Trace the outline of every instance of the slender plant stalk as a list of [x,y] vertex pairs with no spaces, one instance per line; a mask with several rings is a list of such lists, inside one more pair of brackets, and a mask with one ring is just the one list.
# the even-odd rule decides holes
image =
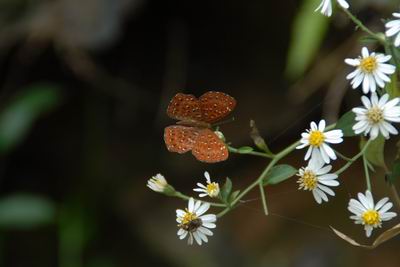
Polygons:
[[335,150],[334,150],[336,154],[337,155],[341,158],[346,161],[352,161],[352,158],[350,158],[340,153],[339,151]]
[[363,162],[365,175],[367,188],[370,192],[372,192],[371,188],[371,184],[369,172],[368,167],[367,160],[365,154],[363,154]]
[[343,8],[342,9],[347,16],[362,30],[369,35],[378,41],[383,45],[387,44],[386,43],[386,40],[377,34],[372,31],[367,27],[355,16],[347,9]]
[[263,206],[263,208],[265,215],[268,215],[268,210],[265,194],[263,183],[263,181],[261,181],[260,183],[259,181],[259,186],[261,198]]
[[394,184],[391,185],[391,190],[394,197],[395,202],[400,209],[400,197],[398,192]]
[[357,154],[353,157],[341,168],[337,171],[334,173],[338,175],[342,173],[347,169],[359,158],[364,155],[365,152],[369,145],[370,145],[371,141],[372,140],[368,140],[367,142],[358,154]]
[[[241,199],[255,187],[259,185],[262,180],[266,177],[268,173],[275,164],[284,157],[295,149],[300,143],[300,141],[297,141],[277,154],[276,154],[272,160],[267,166],[258,178],[251,184],[238,195],[238,197],[231,202],[231,206],[234,207],[239,200]],[[216,216],[219,218],[225,215],[231,208],[232,207],[227,207]]]
[[274,156],[263,152],[252,151],[244,153],[239,152],[239,149],[232,147],[229,146],[228,148],[229,152],[234,153],[241,154],[245,154],[257,156],[268,158],[272,159]]
[[[174,195],[171,196],[176,197],[186,200],[188,200],[193,197],[190,197],[181,193],[181,192],[176,191]],[[210,204],[210,206],[219,207],[223,207],[223,208],[227,207],[227,205],[220,203],[213,202],[209,202],[201,200],[200,200],[201,202]],[[192,198],[195,200],[199,200],[200,199]]]

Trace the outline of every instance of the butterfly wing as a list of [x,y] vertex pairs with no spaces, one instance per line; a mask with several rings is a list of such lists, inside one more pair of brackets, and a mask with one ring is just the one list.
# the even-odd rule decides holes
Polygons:
[[201,96],[199,99],[201,110],[201,120],[208,123],[212,123],[222,119],[228,115],[235,108],[236,104],[236,100],[232,97],[224,93],[220,92],[213,91],[209,91]]
[[172,118],[178,120],[183,120],[187,121],[190,120],[201,121],[202,117],[200,102],[195,96],[189,94],[177,93],[171,100],[167,109],[167,115]]
[[192,149],[192,154],[200,161],[208,163],[213,163],[223,161],[227,159],[229,154],[226,146],[222,140],[210,129],[203,129],[199,131],[197,137],[196,137],[194,145]]
[[199,130],[194,127],[189,127],[177,125],[173,125],[175,126],[170,126],[165,128],[164,135],[164,140],[168,150],[172,152],[176,152],[181,154],[191,150],[192,149],[199,134]]

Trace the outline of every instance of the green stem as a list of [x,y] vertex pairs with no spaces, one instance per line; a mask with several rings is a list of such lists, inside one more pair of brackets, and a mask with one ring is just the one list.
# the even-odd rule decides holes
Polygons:
[[369,172],[367,162],[366,156],[363,153],[363,159],[364,169],[366,180],[367,189],[371,192],[372,192],[371,188],[371,184]]
[[259,181],[259,186],[261,198],[262,202],[265,215],[268,215],[268,210],[265,194],[263,183],[263,181],[261,181],[260,183]]
[[[227,206],[225,204],[212,202],[204,201],[199,199],[193,198],[194,200],[201,201],[201,202],[210,204],[212,206],[217,207],[221,207],[226,208]],[[188,200],[193,197],[190,197],[181,193],[182,192],[176,191],[174,195],[171,196],[179,198],[186,200]]]
[[262,152],[252,151],[244,153],[241,153],[239,150],[239,149],[232,147],[228,146],[228,148],[229,152],[233,153],[242,154],[247,154],[257,156],[268,158],[272,158],[271,159],[275,156]]
[[370,145],[371,141],[372,140],[368,140],[367,142],[361,150],[360,152],[350,159],[349,160],[344,166],[334,173],[338,175],[342,173],[347,169],[359,158],[364,155],[365,152],[369,145]]
[[351,20],[362,30],[378,41],[383,45],[385,45],[386,41],[386,40],[377,34],[373,32],[368,28],[355,16],[347,9],[343,8],[342,9]]
[[[400,68],[400,63],[398,57],[397,59],[397,54],[395,50],[396,49],[393,45],[392,43],[389,43],[385,45],[385,49],[386,51],[389,50],[389,52],[392,56],[392,59],[396,67],[397,72]],[[395,75],[397,75],[397,73],[392,74]],[[387,51],[386,53],[388,53]]]
[[[273,160],[270,162],[258,178],[251,184],[238,195],[238,197],[231,202],[231,206],[235,206],[236,203],[241,199],[255,187],[261,183],[262,181],[267,175],[270,170],[277,162],[295,149],[300,143],[300,141],[297,141],[274,156]],[[218,214],[217,217],[219,218],[226,214],[226,213],[232,208],[228,207]]]
[[340,153],[339,151],[335,150],[334,150],[336,154],[337,155],[341,158],[346,161],[352,161],[352,158],[350,158]]
[[400,209],[400,197],[396,188],[394,184],[391,185],[391,190],[395,200],[395,202]]

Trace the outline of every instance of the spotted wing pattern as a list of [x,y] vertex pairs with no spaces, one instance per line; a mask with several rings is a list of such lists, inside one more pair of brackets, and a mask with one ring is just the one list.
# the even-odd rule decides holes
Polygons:
[[236,104],[236,100],[232,97],[224,93],[214,91],[210,91],[202,95],[199,99],[201,110],[201,120],[208,123],[212,123],[222,119],[228,115],[235,108]]
[[194,96],[189,94],[178,93],[171,100],[167,109],[167,115],[173,119],[182,120],[189,120],[202,121],[202,113],[200,105],[200,101]]
[[174,126],[170,126],[165,128],[164,135],[164,140],[168,150],[172,152],[176,152],[181,154],[190,151],[194,146],[195,142],[197,139],[199,134],[199,130],[194,127],[189,127],[176,125]]
[[200,161],[208,163],[213,163],[223,161],[228,158],[228,149],[224,143],[212,130],[208,129],[203,129],[199,131],[192,149],[192,154]]

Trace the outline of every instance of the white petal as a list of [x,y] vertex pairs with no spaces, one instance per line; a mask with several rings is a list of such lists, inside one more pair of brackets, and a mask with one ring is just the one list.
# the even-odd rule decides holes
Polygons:
[[190,198],[188,204],[188,210],[189,212],[193,212],[194,208],[194,199],[192,198]]
[[210,204],[208,203],[204,203],[197,209],[196,214],[197,216],[201,216],[203,214],[210,208]]
[[320,177],[326,176],[323,174],[327,174],[332,168],[332,166],[330,165],[328,165],[324,167],[319,169],[320,170],[316,171],[316,175],[323,175]]
[[398,215],[394,212],[387,212],[383,214],[380,214],[380,217],[382,221],[387,221],[397,216]]
[[211,236],[213,235],[213,232],[206,228],[201,226],[201,227],[198,228],[198,232],[199,231],[206,235]]
[[367,197],[363,194],[362,193],[358,193],[358,198],[363,206],[367,209],[373,209],[373,203],[371,203],[369,202]]
[[369,97],[363,96],[362,95],[361,100],[362,102],[365,107],[369,110],[372,106],[370,100],[367,98]]
[[194,238],[198,244],[199,245],[203,244],[202,243],[202,241],[197,232],[195,232],[192,234]]
[[369,226],[365,226],[366,236],[369,237],[370,237],[373,229],[373,227]]
[[[360,60],[358,59],[347,58],[346,60],[345,58],[345,63],[352,66],[356,67],[360,65]],[[355,70],[353,73],[356,72]],[[349,77],[348,79],[350,79]]]
[[365,47],[363,47],[361,51],[362,57],[365,58],[369,56],[369,52],[367,48]]
[[321,198],[321,199],[325,201],[326,202],[328,202],[328,198],[326,194],[324,193],[326,192],[324,192],[318,188],[317,188],[312,191],[315,191]]
[[211,223],[216,221],[216,215],[212,214],[206,214],[208,215],[204,215],[199,218],[201,219],[203,223],[208,222],[206,223]]
[[336,174],[325,174],[320,176],[319,175],[318,180],[322,181],[320,180],[334,180],[338,178],[338,175]]
[[390,202],[389,202],[384,205],[383,206],[379,211],[380,213],[384,213],[393,207],[393,204]]
[[193,211],[192,212],[197,214],[197,211],[201,205],[202,202],[200,201],[195,201],[194,208],[193,206]]
[[337,180],[331,179],[333,180],[321,180],[318,182],[324,185],[331,186],[338,186],[340,184]]
[[337,0],[340,6],[346,9],[350,8],[349,7],[349,4],[344,0]]
[[314,198],[318,204],[321,204],[322,203],[322,199],[320,195],[315,191],[317,190],[313,190],[312,193],[314,197]]
[[390,198],[386,197],[380,200],[380,201],[376,203],[375,208],[375,210],[379,210],[389,199]]
[[324,132],[324,131],[326,124],[325,120],[321,120],[318,125],[318,130],[322,132]]
[[326,186],[319,184],[318,183],[318,188],[322,190],[324,192],[332,196],[335,196],[335,194],[333,190]]
[[332,148],[328,145],[324,143],[322,144],[322,148],[332,160],[336,160],[337,158],[335,153]]
[[310,158],[311,154],[314,149],[312,146],[309,146],[309,147],[304,158],[306,160],[308,160]]
[[203,226],[209,228],[214,228],[217,226],[213,223],[207,222],[203,222]]
[[204,175],[208,183],[210,183],[211,182],[209,173],[206,171],[205,170]]

